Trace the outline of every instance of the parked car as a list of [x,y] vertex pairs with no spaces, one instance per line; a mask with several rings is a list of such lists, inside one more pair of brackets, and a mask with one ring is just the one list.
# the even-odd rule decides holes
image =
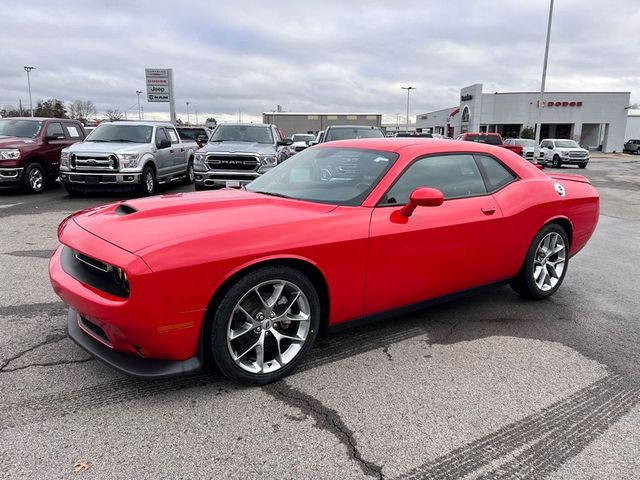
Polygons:
[[118,121],[116,122],[104,122],[88,135],[84,142],[73,145],[63,150],[60,159],[60,180],[70,195],[77,195],[83,192],[92,190],[133,189],[140,195],[154,195],[158,183],[165,183],[180,180],[188,184],[193,182],[193,157],[189,158],[189,151],[182,142],[172,123],[139,121]]
[[560,168],[564,164],[572,164],[577,165],[581,168],[586,168],[590,158],[588,150],[580,147],[578,143],[573,140],[565,139],[543,139],[540,145],[540,157],[539,162],[545,165],[551,163],[553,167]]
[[623,153],[633,153],[640,154],[640,139],[629,139],[623,146]]
[[300,152],[247,185],[245,190],[230,189],[126,201],[72,214],[58,228],[59,245],[50,260],[49,273],[54,290],[69,306],[67,325],[69,336],[83,349],[114,368],[138,377],[160,377],[195,372],[207,357],[229,378],[242,383],[265,384],[287,375],[310,349],[319,331],[363,317],[381,317],[431,304],[483,287],[509,283],[523,297],[545,299],[557,291],[566,275],[569,259],[583,248],[596,228],[599,208],[598,194],[585,177],[572,175],[548,174],[502,149],[477,143],[436,140],[413,143],[398,139],[365,139],[323,144]]
[[200,148],[206,144],[212,131],[205,127],[177,126],[176,129],[180,138],[185,145],[191,147],[194,151]]
[[321,143],[339,140],[369,138],[384,138],[384,134],[380,128],[373,126],[343,125],[331,125],[326,128],[316,143]]
[[50,184],[54,183],[59,173],[61,151],[65,148],[86,138],[82,124],[76,120],[49,118],[15,117],[11,118],[0,119],[0,185],[18,185],[26,193],[40,193]]
[[535,161],[534,160],[535,140],[530,139],[518,138],[508,138],[504,140],[504,145],[514,145],[522,147],[522,157],[531,162]]
[[206,145],[196,153],[194,165],[195,175],[195,190],[199,191],[213,188],[226,187],[240,187],[253,180],[288,158],[290,153],[287,147],[292,144],[291,139],[284,138],[281,132],[275,125],[263,124],[225,124],[217,126]]
[[314,134],[294,134],[291,138],[293,143],[289,147],[291,154],[297,153],[307,148],[314,142],[316,138]]
[[505,144],[502,137],[499,133],[471,132],[472,133],[466,133],[459,135],[456,139],[458,140],[467,141],[492,145],[504,148],[510,150],[519,155],[522,156],[523,147],[519,145],[515,145]]

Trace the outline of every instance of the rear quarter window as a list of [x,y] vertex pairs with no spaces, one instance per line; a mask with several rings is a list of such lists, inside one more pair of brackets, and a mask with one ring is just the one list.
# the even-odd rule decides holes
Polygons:
[[515,180],[516,176],[497,160],[492,157],[486,156],[476,156],[483,170],[487,186],[487,190],[490,192],[494,192]]

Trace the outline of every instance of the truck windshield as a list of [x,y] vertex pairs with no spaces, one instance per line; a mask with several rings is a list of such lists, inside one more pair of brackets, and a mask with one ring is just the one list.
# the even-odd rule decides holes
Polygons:
[[556,140],[556,147],[563,148],[580,148],[579,144],[576,142],[572,140]]
[[274,142],[270,127],[257,125],[219,125],[212,135],[209,141],[210,143],[227,141],[244,142],[267,144],[273,144]]
[[246,190],[268,195],[329,204],[355,206],[361,204],[398,157],[396,153],[364,149],[346,148],[319,147],[304,150],[264,174],[246,186]]
[[333,141],[349,139],[370,138],[383,138],[384,136],[380,130],[376,128],[359,128],[331,128],[327,131],[325,141]]
[[22,120],[2,119],[0,122],[0,136],[11,137],[34,138],[38,135],[42,127],[43,122],[32,120]]
[[108,124],[102,124],[90,133],[85,140],[85,142],[116,142],[139,143],[151,143],[153,128],[152,126],[138,125]]
[[311,142],[315,140],[315,136],[310,134],[294,134],[291,138],[293,142],[303,142],[307,143]]

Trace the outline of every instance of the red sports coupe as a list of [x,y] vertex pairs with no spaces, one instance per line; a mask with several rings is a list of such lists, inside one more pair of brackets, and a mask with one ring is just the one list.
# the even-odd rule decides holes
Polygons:
[[160,377],[197,371],[210,358],[226,376],[238,382],[264,384],[288,374],[311,347],[320,330],[356,319],[386,316],[507,282],[522,296],[541,300],[558,290],[566,274],[569,258],[583,248],[595,229],[599,213],[599,196],[586,177],[570,175],[548,175],[511,151],[489,145],[443,140],[401,138],[352,140],[324,144],[304,150],[248,185],[245,189],[155,196],[88,209],[71,215],[57,229],[61,244],[52,256],[49,273],[54,290],[69,305],[68,334],[77,344],[110,366],[137,377]]

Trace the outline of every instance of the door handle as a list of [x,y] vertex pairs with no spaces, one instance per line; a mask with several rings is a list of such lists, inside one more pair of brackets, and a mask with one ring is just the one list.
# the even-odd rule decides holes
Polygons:
[[487,215],[491,215],[495,213],[496,209],[496,207],[494,206],[485,206],[481,208],[481,210],[482,212]]
[[172,149],[168,151],[171,153],[174,153],[174,150]]

